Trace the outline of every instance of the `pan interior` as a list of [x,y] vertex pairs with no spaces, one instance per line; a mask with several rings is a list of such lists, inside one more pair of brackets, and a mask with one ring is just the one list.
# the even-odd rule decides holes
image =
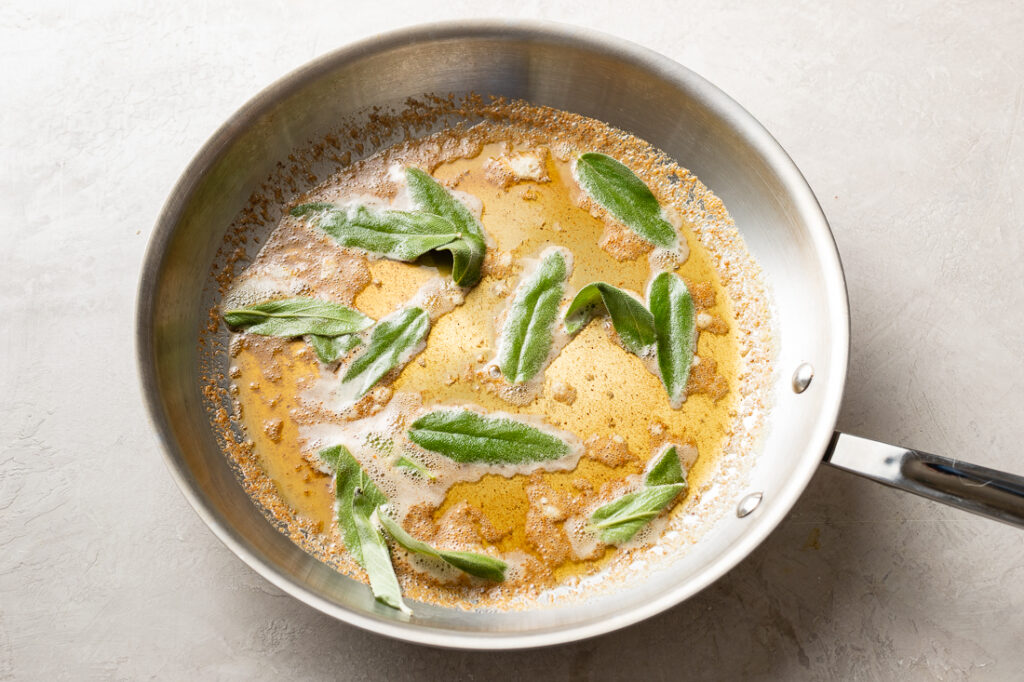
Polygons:
[[[150,245],[140,290],[138,335],[141,370],[154,419],[162,435],[176,476],[193,505],[226,543],[259,572],[285,590],[335,617],[397,637],[446,646],[512,648],[565,641],[612,630],[675,604],[713,581],[746,555],[781,520],[809,480],[832,433],[846,369],[848,323],[844,285],[835,248],[820,209],[796,168],[767,133],[735,103],[691,72],[648,51],[589,34],[529,26],[450,25],[403,32],[334,53],[284,79],[249,103],[205,146],[172,193]],[[590,116],[645,139],[687,167],[724,202],[771,285],[779,342],[772,422],[749,482],[749,492],[763,492],[763,502],[745,518],[730,515],[680,560],[640,582],[580,605],[523,612],[465,612],[419,604],[412,620],[375,603],[366,588],[313,559],[265,520],[238,482],[211,429],[200,390],[200,354],[195,342],[217,290],[210,280],[211,267],[230,222],[293,149],[334,129],[338,121],[371,111],[374,106],[399,106],[424,93],[497,94]],[[791,388],[790,375],[803,362],[815,368],[810,388],[798,395]],[[391,142],[381,139],[366,155]]]

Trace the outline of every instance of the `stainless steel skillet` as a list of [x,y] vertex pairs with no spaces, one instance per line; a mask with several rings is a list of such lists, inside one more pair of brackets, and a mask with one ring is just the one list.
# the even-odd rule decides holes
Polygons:
[[[698,75],[644,48],[580,29],[523,23],[437,24],[389,34],[334,52],[285,77],[247,103],[201,149],[172,192],[156,225],[142,270],[138,302],[137,348],[143,387],[173,473],[187,498],[215,533],[248,564],[281,589],[336,618],[382,634],[424,644],[464,648],[505,649],[547,645],[594,636],[633,623],[679,603],[713,582],[749,554],[787,514],[822,460],[892,485],[1024,527],[1024,479],[951,460],[834,433],[847,368],[849,324],[845,282],[829,227],[805,179],[770,135],[742,108]],[[227,228],[252,193],[297,144],[324,136],[339,120],[378,105],[396,105],[427,92],[502,95],[584,114],[637,134],[688,167],[724,201],[771,283],[780,342],[770,431],[735,510],[674,564],[614,593],[576,605],[520,613],[464,612],[419,604],[412,619],[377,604],[366,588],[313,559],[269,524],[242,489],[219,446],[203,404],[196,339],[209,307],[210,269]]]

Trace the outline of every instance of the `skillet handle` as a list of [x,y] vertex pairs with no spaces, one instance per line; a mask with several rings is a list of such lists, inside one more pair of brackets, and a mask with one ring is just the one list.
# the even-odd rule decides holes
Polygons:
[[878,482],[1024,529],[1024,477],[998,471],[952,459],[836,432],[823,460],[831,465],[860,475]]

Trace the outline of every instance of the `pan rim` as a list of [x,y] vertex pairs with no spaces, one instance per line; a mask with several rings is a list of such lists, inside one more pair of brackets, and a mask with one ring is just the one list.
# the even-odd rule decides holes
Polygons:
[[[712,584],[748,556],[780,523],[806,488],[833,436],[845,384],[849,352],[849,310],[845,280],[834,238],[814,193],[790,157],[765,128],[737,102],[701,76],[657,52],[607,33],[554,22],[495,20],[430,23],[396,30],[335,49],[284,75],[255,95],[223,123],[199,150],[178,179],[161,210],[143,258],[136,303],[136,361],[149,417],[159,437],[167,467],[189,503],[210,529],[239,558],[282,591],[336,619],[388,637],[437,647],[478,650],[512,650],[560,644],[597,636],[637,623],[680,603]],[[832,343],[827,385],[807,450],[795,462],[788,481],[761,510],[755,524],[692,579],[666,593],[603,619],[526,632],[490,633],[430,627],[381,618],[334,603],[277,571],[237,532],[205,498],[186,466],[164,408],[157,372],[152,315],[156,281],[152,274],[160,271],[183,208],[205,174],[238,135],[276,103],[310,81],[348,62],[416,42],[456,39],[536,40],[600,52],[648,71],[688,91],[741,135],[744,142],[775,172],[797,206],[826,276]]]

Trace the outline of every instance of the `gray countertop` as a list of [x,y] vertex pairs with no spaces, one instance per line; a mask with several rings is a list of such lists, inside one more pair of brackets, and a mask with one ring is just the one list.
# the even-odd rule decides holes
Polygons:
[[532,652],[489,654],[434,650],[398,643],[337,623],[288,597],[249,570],[204,527],[169,477],[139,396],[133,352],[133,308],[139,263],[162,200],[195,151],[227,115],[270,81],[328,49],[401,25],[450,18],[517,16],[575,22],[645,44],[700,72],[738,100],[773,132],[805,173],[833,226],[849,282],[853,326],[852,361],[840,429],[1023,473],[1024,347],[1024,5],[1011,2],[742,3],[729,0],[634,3],[447,2],[442,10],[421,2],[340,3],[336,2],[152,3],[147,9],[111,1],[54,3],[37,0],[0,6],[0,217],[0,318],[0,679],[278,678],[409,679],[467,678],[678,679],[682,672],[697,678],[1018,679],[1024,669],[1024,533],[824,468],[777,531],[740,566],[686,604],[625,631],[581,643]]

